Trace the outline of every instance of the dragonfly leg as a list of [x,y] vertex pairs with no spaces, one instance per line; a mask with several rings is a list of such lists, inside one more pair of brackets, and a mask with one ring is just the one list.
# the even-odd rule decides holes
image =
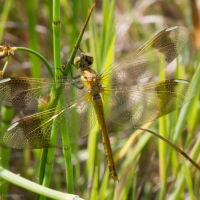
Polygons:
[[77,88],[81,90],[85,87],[83,86],[79,86],[74,83],[71,84],[73,85]]

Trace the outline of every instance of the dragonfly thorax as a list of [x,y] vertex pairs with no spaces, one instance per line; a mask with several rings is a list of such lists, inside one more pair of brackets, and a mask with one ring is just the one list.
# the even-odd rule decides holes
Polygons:
[[100,79],[100,75],[99,77],[98,74],[93,70],[89,68],[88,70],[83,71],[81,78],[81,80],[82,80],[84,84],[91,96],[101,93],[102,93],[103,89]]

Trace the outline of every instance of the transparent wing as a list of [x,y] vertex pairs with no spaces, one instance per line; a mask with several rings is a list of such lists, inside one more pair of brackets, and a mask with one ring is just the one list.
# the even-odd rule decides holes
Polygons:
[[186,81],[182,80],[166,80],[162,81],[129,87],[125,87],[113,88],[110,90],[105,92],[110,92],[110,97],[107,95],[105,95],[105,104],[110,111],[110,119],[116,123],[121,124],[130,123],[134,125],[140,125],[149,122],[153,121],[158,118],[171,112],[180,107],[192,98],[195,94],[196,90],[194,86],[190,83]]
[[156,75],[159,71],[167,66],[170,62],[176,58],[185,45],[187,41],[189,36],[189,32],[187,28],[180,26],[175,26],[163,30],[150,40],[144,45],[135,52],[132,53],[113,63],[102,75],[102,79],[103,81],[111,76],[111,85],[125,85],[129,86],[133,84],[133,82],[146,77],[150,77]]
[[[74,142],[85,135],[89,133],[94,126],[96,121],[96,116],[92,105],[83,98],[77,102],[73,104],[68,104],[61,108],[57,110],[55,108],[26,117],[16,122],[9,127],[7,131],[4,135],[3,140],[8,147],[20,149],[35,149],[42,148],[59,147],[63,147],[68,148],[69,144]],[[66,132],[63,128],[63,124],[66,120],[67,125]],[[64,140],[62,140],[61,131],[63,134]],[[53,137],[57,138],[54,140],[51,138]],[[55,135],[51,136],[53,132]]]
[[[23,77],[25,78],[15,77],[17,78],[12,77],[14,78],[8,78],[0,80],[0,102],[1,102],[6,105],[9,106],[34,110],[39,108],[40,104],[45,104],[46,101],[47,103],[51,101],[50,96],[51,91],[53,87],[54,87],[57,94],[61,93],[62,90],[66,88],[68,89],[70,86],[74,86],[78,89],[82,83],[80,80],[70,80],[66,78],[58,79],[55,83],[55,81],[51,79],[29,78]],[[54,104],[56,104],[58,99],[54,101]],[[71,102],[74,99],[70,99]]]

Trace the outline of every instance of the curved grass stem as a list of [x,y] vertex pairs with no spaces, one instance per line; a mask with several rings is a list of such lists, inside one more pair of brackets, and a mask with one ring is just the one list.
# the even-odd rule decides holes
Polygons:
[[157,137],[165,142],[180,153],[181,154],[188,160],[199,170],[200,170],[200,166],[191,158],[182,150],[176,145],[174,144],[170,141],[162,136],[158,134],[153,131],[146,129],[138,127],[136,128],[138,129],[149,132],[150,133]]

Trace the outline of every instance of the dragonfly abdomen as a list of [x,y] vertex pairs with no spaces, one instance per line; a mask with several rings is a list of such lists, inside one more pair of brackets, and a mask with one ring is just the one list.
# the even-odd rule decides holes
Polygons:
[[94,94],[92,98],[93,106],[94,106],[98,121],[102,135],[102,141],[104,146],[104,150],[106,155],[107,161],[111,176],[114,181],[118,181],[118,176],[115,167],[115,163],[113,157],[112,151],[110,143],[110,140],[108,134],[107,126],[106,126],[104,113],[102,99],[100,95],[101,94]]

